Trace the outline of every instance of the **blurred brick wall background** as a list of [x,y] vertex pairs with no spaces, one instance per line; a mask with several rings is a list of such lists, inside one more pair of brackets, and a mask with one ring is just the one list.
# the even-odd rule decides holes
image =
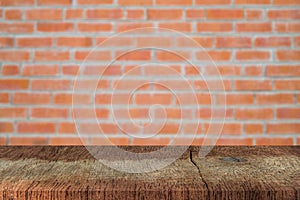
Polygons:
[[[80,65],[93,47],[113,34],[130,29],[150,26],[173,29],[183,32],[194,39],[205,48],[216,64],[222,75],[227,95],[227,115],[221,137],[216,144],[247,145],[300,145],[300,21],[300,0],[294,0],[0,0],[0,125],[0,144],[52,144],[78,144],[82,142],[78,136],[72,116],[72,87]],[[97,115],[106,127],[106,133],[114,144],[168,144],[179,129],[184,132],[178,143],[184,144],[184,139],[189,137],[189,129],[193,124],[185,123],[183,127],[179,128],[178,123],[181,111],[176,108],[170,108],[167,112],[168,116],[175,119],[164,126],[158,137],[147,140],[129,137],[111,123],[106,123],[105,119],[111,117],[111,110],[105,105],[110,103],[110,94],[115,80],[138,63],[144,63],[155,57],[156,61],[171,63],[171,67],[188,78],[199,75],[192,66],[177,61],[159,51],[155,54],[146,51],[142,51],[109,68],[106,74],[107,78],[101,85],[99,93],[94,100],[82,93],[82,104],[94,102],[98,105]],[[202,81],[190,79],[194,87],[201,106],[201,110],[186,109],[200,119],[205,119],[200,123],[197,138],[193,144],[200,144],[205,134],[210,113],[209,107],[211,99],[210,94],[204,89]],[[135,95],[133,104],[146,104],[146,107],[136,108],[131,111],[137,119],[148,118],[147,105],[155,103],[167,104],[170,94],[162,92],[152,95],[142,92]],[[95,67],[84,74],[93,76],[93,69],[103,69],[104,62],[109,61],[115,56],[119,46],[130,46],[131,37],[110,46],[93,59]],[[201,57],[184,43],[168,40],[168,36],[152,38],[135,38],[137,42],[166,46],[175,45],[186,49],[185,55],[201,61]],[[167,76],[163,70],[159,71],[159,65],[149,69],[141,68],[141,75],[147,74]],[[101,144],[101,138],[87,138],[83,140],[86,144]],[[199,71],[209,74],[210,67],[202,64]],[[128,127],[124,119],[124,127]],[[132,126],[128,131],[134,131]],[[175,80],[174,84],[181,84]],[[130,83],[123,83],[124,87]]]

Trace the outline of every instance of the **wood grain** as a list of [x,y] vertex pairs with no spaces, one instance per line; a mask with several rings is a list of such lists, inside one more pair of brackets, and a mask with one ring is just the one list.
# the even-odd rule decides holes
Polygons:
[[[83,199],[87,200],[104,199],[233,199],[300,199],[300,147],[214,147],[210,153],[204,158],[198,158],[199,147],[191,147],[178,159],[170,165],[160,170],[147,173],[126,173],[114,170],[104,165],[101,161],[118,162],[129,166],[138,162],[145,162],[150,166],[154,163],[152,159],[138,161],[133,159],[119,161],[117,157],[98,160],[93,157],[85,147],[79,146],[60,147],[40,146],[28,147],[7,146],[0,148],[0,200],[55,199],[64,200]],[[142,153],[154,151],[162,147],[136,147],[120,147],[127,151]],[[96,150],[107,151],[109,156],[110,147],[95,147]],[[161,159],[168,159],[167,155]],[[176,149],[181,147],[172,147]]]

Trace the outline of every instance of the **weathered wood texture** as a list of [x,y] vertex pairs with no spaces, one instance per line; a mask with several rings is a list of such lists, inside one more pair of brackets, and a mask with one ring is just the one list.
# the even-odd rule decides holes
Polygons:
[[[216,147],[204,158],[198,158],[199,147],[190,147],[182,156],[169,166],[155,172],[136,174],[130,174],[117,171],[106,166],[89,154],[85,147],[0,147],[0,200],[51,199],[71,200],[76,199],[94,200],[101,199],[231,199],[300,199],[300,147]],[[153,151],[161,147],[122,147],[126,150],[136,152],[146,152]],[[135,160],[126,160],[124,164],[134,164]],[[148,162],[151,167],[152,159],[140,162]],[[117,158],[111,158],[107,160],[117,161]],[[105,154],[109,156],[109,147],[107,147],[108,153]],[[103,146],[100,150],[104,152]]]

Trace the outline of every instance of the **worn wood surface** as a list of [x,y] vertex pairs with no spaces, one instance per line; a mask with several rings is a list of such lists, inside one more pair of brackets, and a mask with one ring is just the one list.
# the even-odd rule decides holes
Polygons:
[[[132,174],[116,171],[104,165],[89,154],[85,147],[34,147],[0,147],[0,200],[27,199],[85,199],[89,200],[102,199],[250,199],[300,199],[300,147],[216,147],[204,158],[198,158],[199,147],[190,147],[182,156],[169,166],[157,171],[148,173]],[[142,153],[156,150],[161,147],[123,147],[126,151],[138,152]],[[124,164],[134,164],[135,160],[126,160]],[[150,167],[153,160],[149,159],[140,162],[148,162]],[[117,161],[117,158],[107,157],[111,161]],[[107,147],[108,153],[103,155],[109,155],[109,147]],[[168,159],[167,155],[162,159]],[[102,146],[101,152],[105,151]]]

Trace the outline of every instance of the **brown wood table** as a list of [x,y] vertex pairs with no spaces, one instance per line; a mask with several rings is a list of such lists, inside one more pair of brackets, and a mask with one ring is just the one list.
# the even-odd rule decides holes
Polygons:
[[[79,146],[60,147],[48,146],[29,146],[25,147],[13,146],[0,147],[0,200],[45,199],[49,200],[56,199],[66,200],[83,199],[87,200],[106,199],[234,199],[292,199],[300,199],[300,147],[214,147],[210,153],[204,158],[198,158],[199,147],[189,147],[181,157],[171,164],[162,169],[146,173],[125,173],[109,168],[100,161],[94,158],[85,147]],[[142,153],[156,150],[161,147],[136,147],[121,147],[125,150]],[[110,157],[109,146],[106,159],[118,162],[117,158]],[[126,164],[130,165],[132,161],[128,160]],[[105,152],[104,146],[100,151]]]

